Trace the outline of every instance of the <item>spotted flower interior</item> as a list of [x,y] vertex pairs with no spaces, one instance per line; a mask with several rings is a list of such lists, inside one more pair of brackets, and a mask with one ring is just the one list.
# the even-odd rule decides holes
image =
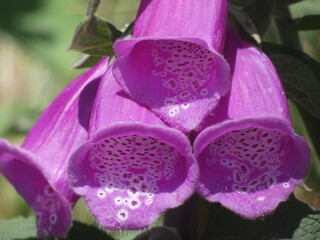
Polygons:
[[289,183],[284,182],[286,177],[283,171],[283,166],[281,166],[281,159],[285,157],[286,146],[288,139],[280,133],[276,131],[254,128],[249,128],[245,129],[232,131],[218,138],[209,145],[203,153],[204,163],[205,167],[219,167],[221,171],[213,175],[220,180],[222,176],[225,176],[226,183],[224,187],[225,192],[229,190],[243,192],[253,192],[262,191],[282,181],[284,187],[288,187]]
[[[199,161],[201,176],[201,183],[199,188],[205,193],[211,201],[219,201],[230,207],[248,217],[254,217],[264,213],[266,205],[272,205],[275,200],[275,196],[288,194],[293,191],[298,182],[295,178],[300,174],[299,171],[294,172],[288,171],[288,167],[294,164],[295,158],[294,143],[290,136],[275,130],[251,127],[243,129],[230,131],[212,141],[203,151],[199,157]],[[254,201],[254,212],[251,208]]]
[[164,105],[169,106],[167,117],[173,117],[178,115],[180,111],[189,107],[192,102],[211,94],[206,86],[208,83],[210,72],[214,70],[215,65],[214,61],[215,57],[213,53],[193,43],[178,41],[163,40],[161,41],[142,42],[137,48],[146,48],[151,49],[153,66],[152,75],[155,79],[154,80],[162,83],[162,87],[167,90],[167,92],[170,97],[164,98]]
[[[74,159],[82,156],[81,169],[85,169],[82,176],[85,185],[89,186],[85,191],[81,190],[82,183],[79,177],[82,173],[80,169],[78,172],[72,170],[78,177],[72,184],[80,188],[75,187],[75,191],[83,195],[89,207],[101,225],[111,230],[122,229],[131,229],[144,228],[150,225],[165,209],[179,205],[182,200],[191,195],[196,185],[197,169],[191,165],[193,161],[192,158],[180,153],[177,149],[169,144],[165,143],[154,137],[133,134],[131,135],[106,137],[97,141],[86,148],[86,154],[80,151],[74,155]],[[190,177],[194,182],[188,182]],[[192,169],[191,177],[188,175]]]
[[[192,42],[177,40],[144,40],[136,44],[133,48],[130,54],[115,62],[114,73],[117,80],[122,87],[129,93],[132,98],[148,107],[167,123],[184,131],[189,131],[197,127],[201,121],[217,104],[221,96],[225,95],[229,89],[228,72],[228,68],[221,56],[200,44]],[[119,42],[117,47],[121,48],[121,42]]]
[[[185,178],[186,170],[184,164],[177,164],[181,160],[178,152],[171,147],[153,138],[133,135],[129,136],[125,136],[109,138],[100,143],[94,145],[90,152],[89,157],[92,171],[94,172],[95,181],[100,187],[97,192],[97,197],[101,199],[107,198],[110,203],[114,205],[118,221],[126,221],[130,216],[134,217],[136,208],[137,210],[142,205],[151,205],[155,194],[166,191],[170,192],[170,188],[174,190],[181,179]],[[174,175],[175,181],[168,184]],[[179,172],[174,169],[180,168]]]

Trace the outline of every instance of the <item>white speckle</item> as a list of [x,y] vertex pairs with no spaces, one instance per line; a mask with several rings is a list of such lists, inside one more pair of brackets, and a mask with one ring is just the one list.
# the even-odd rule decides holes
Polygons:
[[162,71],[158,74],[160,74],[160,76],[164,77],[168,74],[164,71]]
[[281,185],[285,188],[289,188],[290,186],[290,184],[288,183],[284,183]]
[[266,198],[267,197],[261,196],[260,196],[256,199],[259,201],[264,201]]
[[185,99],[189,97],[190,95],[191,97],[191,93],[187,91],[184,91],[180,93],[179,96],[180,98]]
[[181,106],[182,109],[188,109],[190,105],[190,103],[183,103]]
[[115,190],[111,187],[107,186],[103,189],[108,193],[111,193]]
[[198,98],[195,96],[193,96],[189,98],[189,101],[194,101]]
[[140,194],[138,191],[134,192],[133,192],[129,190],[128,189],[127,193],[130,197],[135,198],[137,198]]
[[159,55],[158,51],[154,49],[152,51],[152,55],[157,56]]
[[208,89],[202,89],[200,93],[201,96],[206,96],[208,93]]
[[165,105],[171,105],[175,103],[177,99],[175,98],[166,98],[165,101]]
[[152,198],[147,198],[145,202],[146,205],[148,205],[152,204],[153,200]]
[[118,205],[118,206],[123,204],[123,198],[119,197],[116,197],[114,200],[115,204]]
[[52,187],[49,185],[45,187],[44,192],[45,190],[45,195],[48,196],[53,196],[54,195],[54,191]]
[[130,198],[123,198],[123,205],[127,206],[127,204],[128,206],[131,200]]
[[41,213],[40,212],[36,212],[35,216],[36,214],[36,220],[37,224],[40,224],[41,220]]
[[169,117],[173,117],[179,114],[179,107],[174,107],[170,109],[169,112]]
[[147,193],[147,197],[149,198],[153,198],[154,196],[154,194],[152,193]]
[[130,203],[129,204],[130,209],[136,209],[140,207],[141,203],[142,202],[138,199],[131,199]]
[[124,221],[128,219],[129,215],[127,210],[123,209],[122,209],[117,212],[117,216],[119,220]]
[[102,190],[99,190],[97,193],[98,198],[102,199],[106,197],[106,192]]
[[53,225],[57,223],[58,218],[56,213],[52,213],[50,216],[50,223]]
[[154,192],[158,192],[159,190],[160,189],[156,186],[153,186],[151,190]]

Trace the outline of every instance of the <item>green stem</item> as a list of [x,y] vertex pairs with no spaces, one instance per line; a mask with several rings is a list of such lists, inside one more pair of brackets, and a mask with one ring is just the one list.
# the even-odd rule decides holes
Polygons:
[[204,229],[203,229],[206,225],[208,211],[208,207],[209,203],[197,195],[194,195],[180,207],[167,211],[164,218],[164,225],[169,227],[173,227],[177,229],[181,239],[186,240],[199,240]]
[[292,26],[292,19],[290,11],[288,7],[289,6],[282,6],[277,8],[277,11],[281,12],[281,18],[277,18],[276,20],[276,24],[281,41],[284,45],[290,47],[294,48],[298,50],[301,50],[301,46],[299,37],[298,33]]

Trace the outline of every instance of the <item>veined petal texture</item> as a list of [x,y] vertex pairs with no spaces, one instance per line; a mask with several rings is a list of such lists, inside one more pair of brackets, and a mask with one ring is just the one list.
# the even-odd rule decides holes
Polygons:
[[192,156],[191,146],[186,136],[178,130],[168,127],[155,115],[150,111],[132,100],[128,96],[115,81],[110,68],[100,85],[91,119],[89,140],[76,151],[70,159],[69,172],[70,183],[76,193],[83,196],[89,208],[101,226],[109,230],[140,229],[148,227],[166,210],[180,205],[193,194],[198,182],[198,167]]
[[115,78],[120,85],[134,100],[147,107],[168,124],[185,132],[189,132],[197,127],[202,120],[216,107],[221,96],[227,94],[230,87],[229,66],[221,54],[224,44],[228,0],[207,0],[203,1],[191,0],[176,1],[166,0],[145,0],[141,2],[134,28],[133,38],[117,41],[114,46],[117,57],[113,66],[113,73]]
[[68,161],[71,154],[81,144],[87,140],[89,123],[92,108],[101,75],[106,71],[108,59],[106,57],[94,67],[73,81],[52,103],[41,116],[29,134],[21,147],[16,146],[9,144],[5,139],[0,139],[0,170],[14,186],[18,192],[34,210],[37,218],[38,237],[54,236],[61,237],[65,235],[71,224],[71,207],[78,198],[68,185],[67,172]]
[[229,94],[221,100],[220,104],[202,126],[202,130],[195,140],[194,147],[195,155],[199,162],[200,174],[200,182],[198,191],[202,196],[211,201],[220,203],[238,214],[248,218],[254,218],[272,212],[280,202],[285,200],[297,185],[305,178],[309,168],[310,160],[310,152],[307,142],[302,138],[294,134],[291,124],[288,107],[285,95],[276,71],[270,60],[261,50],[244,40],[233,28],[229,26],[226,42],[225,56],[230,65],[232,78],[231,89]]

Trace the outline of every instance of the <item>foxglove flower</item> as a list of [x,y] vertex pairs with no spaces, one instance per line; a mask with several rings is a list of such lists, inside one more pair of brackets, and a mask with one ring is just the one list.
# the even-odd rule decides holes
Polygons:
[[68,184],[67,171],[68,161],[71,153],[85,141],[87,140],[87,131],[94,98],[99,82],[99,78],[106,70],[108,59],[104,59],[93,68],[76,79],[59,95],[42,115],[26,139],[21,147],[16,146],[9,144],[5,139],[0,139],[0,170],[14,186],[18,192],[34,210],[36,215],[38,232],[38,237],[53,236],[63,237],[71,224],[71,207],[78,198],[70,188]]
[[221,96],[225,95],[229,90],[229,66],[220,54],[224,47],[224,42],[228,0],[185,0],[181,1],[163,0],[142,0],[135,23],[132,39],[121,40],[116,42],[114,47],[117,58],[113,66],[113,73],[117,81],[130,96],[134,100],[141,104],[146,106],[168,124],[185,132],[195,129],[204,118],[217,104]]
[[310,152],[306,141],[293,133],[288,107],[285,95],[276,71],[267,56],[258,48],[244,40],[235,30],[230,28],[226,41],[225,56],[230,65],[232,78],[230,94],[221,100],[220,104],[212,114],[211,119],[202,125],[203,130],[197,137],[194,144],[194,151],[199,163],[200,173],[198,192],[208,200],[220,203],[238,214],[248,218],[254,218],[272,212],[279,203],[287,198],[294,188],[298,184],[305,178],[309,167]]
[[193,194],[198,182],[198,167],[192,156],[192,149],[186,136],[179,131],[166,126],[159,118],[147,109],[133,101],[129,98],[115,80],[110,67],[99,87],[91,118],[89,134],[89,141],[82,145],[70,158],[69,173],[70,184],[75,192],[83,197],[87,205],[101,226],[109,230],[138,229],[145,228],[152,224],[159,215],[168,208],[176,207]]

